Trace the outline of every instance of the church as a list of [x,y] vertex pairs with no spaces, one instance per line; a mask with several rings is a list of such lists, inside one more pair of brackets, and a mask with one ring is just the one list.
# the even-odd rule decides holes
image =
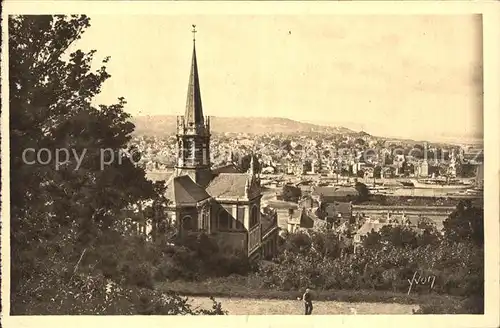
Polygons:
[[166,197],[170,202],[167,210],[171,221],[174,222],[180,235],[188,231],[204,232],[217,239],[219,245],[248,254],[249,258],[260,258],[269,259],[276,253],[278,236],[277,215],[274,211],[265,211],[261,206],[261,187],[259,175],[256,171],[253,159],[247,172],[243,172],[234,164],[216,168],[212,167],[210,157],[210,117],[204,115],[203,111],[196,53],[196,41],[193,37],[193,49],[185,112],[183,116],[177,116],[177,157],[174,173],[167,177],[162,174],[148,173],[147,177],[153,181],[165,181],[167,186]]

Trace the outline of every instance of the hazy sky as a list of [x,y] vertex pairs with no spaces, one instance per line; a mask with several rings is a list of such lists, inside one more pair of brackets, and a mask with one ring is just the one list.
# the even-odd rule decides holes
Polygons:
[[110,103],[122,95],[128,100],[127,110],[133,115],[181,115],[184,111],[192,48],[191,24],[197,24],[196,42],[202,98],[205,115],[222,116],[266,116],[283,117],[303,121],[337,124],[364,130],[373,134],[419,138],[482,134],[482,29],[480,16],[413,16],[409,15],[371,16],[337,15],[321,16],[306,15],[298,16],[222,16],[209,15],[205,16],[91,16],[91,25],[77,46],[83,49],[97,49],[96,59],[112,56],[108,68],[112,77],[105,83],[97,102]]

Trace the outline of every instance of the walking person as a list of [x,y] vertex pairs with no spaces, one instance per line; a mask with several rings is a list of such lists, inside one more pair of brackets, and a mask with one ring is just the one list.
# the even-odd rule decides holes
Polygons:
[[[304,300],[305,308],[305,315],[311,315],[313,310],[312,297],[311,292],[309,288],[306,288],[305,292],[302,297],[303,302]],[[299,297],[298,299],[300,300],[301,298]]]

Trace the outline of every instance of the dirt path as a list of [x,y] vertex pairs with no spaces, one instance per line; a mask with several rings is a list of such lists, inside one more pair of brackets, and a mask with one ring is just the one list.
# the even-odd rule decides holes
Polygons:
[[[304,305],[302,301],[292,300],[253,299],[229,298],[216,298],[216,300],[222,303],[223,309],[227,311],[231,315],[283,315],[287,314],[294,315],[303,314],[304,309]],[[314,303],[314,307],[313,314],[323,315],[330,314],[411,314],[413,309],[417,309],[418,305],[411,305],[391,303],[350,303],[330,301],[319,301]],[[208,308],[212,305],[210,299],[203,297],[189,297],[193,305]]]

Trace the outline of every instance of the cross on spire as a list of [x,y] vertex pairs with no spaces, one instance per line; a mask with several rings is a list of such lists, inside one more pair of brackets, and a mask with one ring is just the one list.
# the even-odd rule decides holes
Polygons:
[[204,123],[204,119],[203,115],[201,97],[199,81],[197,63],[195,45],[195,41],[194,37],[196,32],[196,25],[192,24],[193,30],[193,47],[191,67],[188,89],[186,106],[185,119],[187,123],[193,126],[201,124],[202,126]]
[[193,30],[192,28],[193,38],[194,43],[195,41],[195,33],[197,33],[196,29],[196,25],[194,24],[192,24]]

